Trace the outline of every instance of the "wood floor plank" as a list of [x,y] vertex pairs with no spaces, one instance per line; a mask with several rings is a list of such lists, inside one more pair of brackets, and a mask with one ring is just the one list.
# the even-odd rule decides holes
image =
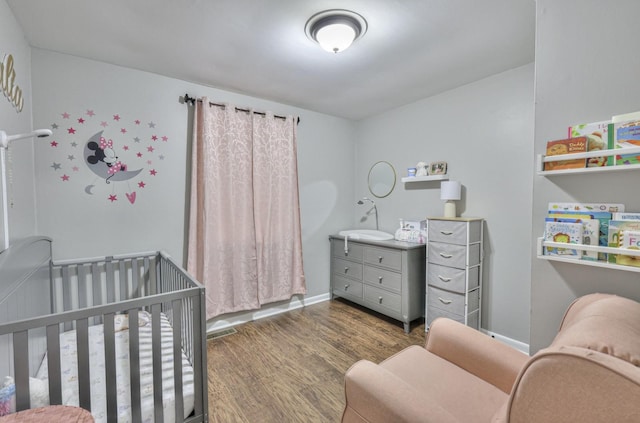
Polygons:
[[341,299],[316,304],[236,327],[237,333],[208,341],[208,374],[210,422],[228,423],[339,422],[344,406],[344,375],[348,368],[360,359],[379,362],[410,345],[423,345],[425,340],[424,324],[414,324],[410,334],[405,334],[401,323]]

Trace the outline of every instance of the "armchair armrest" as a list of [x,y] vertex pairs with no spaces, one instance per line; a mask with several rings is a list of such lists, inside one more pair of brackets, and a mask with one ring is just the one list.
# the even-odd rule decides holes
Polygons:
[[440,318],[433,321],[427,334],[426,349],[432,353],[464,369],[470,373],[495,386],[504,392],[510,394],[514,383],[520,371],[529,359],[527,355],[504,344],[478,331],[453,320],[444,318]]
[[345,387],[346,405],[343,416],[342,422],[395,423],[460,423],[448,412],[430,398],[423,395],[398,377],[384,368],[366,360],[361,360],[353,365],[347,372],[345,376]]

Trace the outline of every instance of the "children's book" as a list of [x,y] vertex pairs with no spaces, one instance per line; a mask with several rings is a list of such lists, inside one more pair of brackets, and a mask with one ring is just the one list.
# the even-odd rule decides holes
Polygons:
[[[629,120],[631,121],[626,121],[614,123],[614,145],[615,149],[622,149],[621,153],[622,153],[625,148],[640,147],[640,120]],[[637,154],[617,154],[615,164],[617,165],[640,164],[640,153],[635,153]]]
[[[559,243],[574,244],[581,244],[583,235],[583,227],[582,223],[562,222],[557,222],[551,221],[545,223],[545,234],[544,239],[547,241],[551,241]],[[582,251],[570,248],[558,247],[546,247],[545,255],[560,256],[564,258],[581,259],[582,255]]]
[[636,213],[630,212],[626,213],[618,212],[612,214],[612,220],[640,220],[640,213]]
[[[575,125],[568,128],[568,137],[574,137],[585,136],[587,139],[587,151],[594,151],[614,148],[614,136],[613,125],[610,120],[592,123]],[[586,159],[586,166],[591,167],[610,166],[614,164],[614,160],[613,156],[604,156],[602,157],[595,157]]]
[[[628,220],[612,220],[609,222],[608,241],[608,246],[615,248],[621,248],[621,231],[640,231],[640,221]],[[613,263],[618,263],[618,258],[619,254],[608,254],[608,262]]]
[[[587,151],[587,140],[585,136],[552,141],[547,142],[546,156],[552,156],[577,153],[582,153]],[[564,160],[544,163],[544,171],[567,169],[582,168],[586,167],[586,161],[583,157],[582,159]]]
[[[640,250],[640,231],[626,230],[622,230],[620,236],[620,248],[627,249]],[[640,267],[640,256],[636,256],[619,254],[617,257],[617,264],[633,266]]]
[[[599,245],[599,221],[585,216],[584,218],[561,218],[549,217],[544,220],[547,222],[558,222],[581,223],[583,226],[583,234],[581,244],[597,246]],[[598,251],[581,251],[583,260],[598,261]]]
[[[608,212],[575,211],[561,211],[549,211],[548,218],[561,218],[565,219],[569,218],[574,219],[583,219],[587,218],[596,220],[599,222],[598,227],[598,241],[597,245],[605,247],[608,246],[608,232],[609,222],[612,218],[612,213]],[[602,252],[597,253],[598,260],[607,261],[607,254]]]

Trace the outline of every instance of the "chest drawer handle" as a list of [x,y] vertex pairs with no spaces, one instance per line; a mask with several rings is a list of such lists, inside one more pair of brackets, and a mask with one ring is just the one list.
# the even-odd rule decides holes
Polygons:
[[446,282],[450,282],[451,280],[451,278],[444,277],[440,275],[438,275],[438,277],[441,281]]
[[377,278],[379,279],[379,283],[382,283],[383,278],[384,277],[380,276]]
[[452,303],[452,300],[447,300],[440,297],[438,297],[439,301],[443,303],[443,304],[447,304],[447,305]]
[[382,263],[383,259],[382,255],[381,257],[380,255],[378,258],[379,263]]
[[346,274],[349,270],[349,267],[345,266],[344,271]]
[[347,291],[350,286],[349,284],[346,284],[344,288],[345,291]]
[[448,236],[453,234],[453,232],[449,231],[440,231],[442,235],[444,235]]
[[440,256],[444,258],[448,259],[453,257],[454,256],[450,254],[440,253],[439,254]]
[[378,301],[379,299],[379,304],[382,304],[383,300],[383,297],[379,297]]

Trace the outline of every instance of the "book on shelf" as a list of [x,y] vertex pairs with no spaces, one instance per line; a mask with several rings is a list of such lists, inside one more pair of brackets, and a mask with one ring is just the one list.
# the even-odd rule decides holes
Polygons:
[[[624,231],[640,231],[640,221],[630,220],[612,220],[609,222],[608,241],[608,246],[615,248],[622,248],[621,237],[621,233]],[[620,254],[608,254],[608,262],[618,264],[618,261]]]
[[[627,249],[640,250],[640,231],[630,230],[622,230],[620,234],[620,248]],[[640,267],[640,256],[634,256],[630,255],[618,254],[617,259],[617,264]]]
[[[549,222],[545,222],[545,230],[544,237],[545,241],[549,241],[568,244],[581,244],[583,236],[583,227],[582,223],[547,221]],[[564,258],[581,259],[582,255],[582,251],[568,247],[545,247],[545,255],[560,256]]]
[[[599,229],[600,223],[597,219],[592,219],[586,215],[584,215],[576,218],[566,217],[548,217],[544,220],[547,222],[558,222],[579,223],[583,225],[583,234],[580,243],[586,245],[599,246]],[[597,261],[599,257],[597,251],[581,251],[583,261],[584,260]]]
[[625,148],[640,147],[640,119],[617,122],[614,125],[614,149],[621,149],[621,154],[616,154],[615,159],[615,165],[619,165],[640,164],[640,153],[632,154],[623,154]]
[[[568,128],[568,136],[572,138],[583,136],[587,137],[587,152],[614,148],[614,136],[613,125],[610,120],[591,123],[574,125]],[[604,156],[600,157],[586,158],[586,167],[595,167],[610,166],[614,164],[614,160],[613,156]]]
[[613,213],[611,219],[614,220],[640,220],[640,212],[626,212],[628,213],[620,212],[615,212],[617,213]]
[[[583,153],[587,151],[587,138],[583,136],[582,137],[578,137],[551,141],[547,142],[546,152],[546,156],[553,156],[577,153]],[[544,171],[582,168],[586,167],[586,159],[573,159],[571,160],[564,160],[544,163]]]

